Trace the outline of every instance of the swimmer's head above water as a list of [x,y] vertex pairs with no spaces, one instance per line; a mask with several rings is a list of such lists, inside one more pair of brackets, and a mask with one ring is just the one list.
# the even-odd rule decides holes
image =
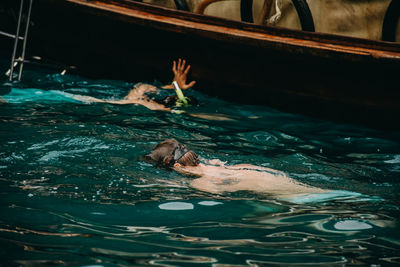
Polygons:
[[[171,108],[179,106],[179,102],[180,103],[178,98],[177,95],[170,95],[163,99],[157,101],[158,103],[163,105],[168,108]],[[199,105],[199,103],[197,99],[193,97],[189,96],[186,96],[187,101],[189,106],[195,106]]]
[[193,151],[188,149],[185,145],[180,143],[174,139],[167,139],[157,145],[151,153],[146,156],[147,159],[152,161],[161,166],[170,168],[177,165],[186,166],[197,166],[199,163],[199,158],[197,154]]

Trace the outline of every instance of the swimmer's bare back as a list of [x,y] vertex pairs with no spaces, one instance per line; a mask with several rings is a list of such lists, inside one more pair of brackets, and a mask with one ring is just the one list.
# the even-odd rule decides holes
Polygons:
[[313,193],[322,193],[327,191],[322,189],[305,185],[290,178],[283,173],[275,170],[270,169],[247,164],[236,165],[232,166],[226,166],[222,165],[218,166],[200,164],[194,167],[188,166],[174,167],[174,169],[182,174],[196,176],[197,178],[191,181],[191,186],[199,190],[211,193],[215,193],[219,194],[225,192],[248,191],[273,195],[281,197],[290,197],[295,195]]

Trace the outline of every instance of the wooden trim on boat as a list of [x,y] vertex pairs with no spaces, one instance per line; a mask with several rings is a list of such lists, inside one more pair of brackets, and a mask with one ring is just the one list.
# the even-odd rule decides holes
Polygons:
[[184,11],[174,10],[129,0],[109,0],[97,1],[75,0],[67,0],[65,1],[78,5],[92,8],[93,13],[100,10],[111,16],[120,15],[124,15],[119,19],[133,21],[138,24],[149,26],[159,29],[188,34],[192,34],[201,35],[202,37],[248,45],[273,49],[286,50],[322,57],[336,57],[341,56],[351,60],[358,61],[368,59],[393,60],[397,61],[400,60],[400,44],[396,43],[376,41],[364,39],[317,33],[306,32],[281,28],[264,26],[228,20]]

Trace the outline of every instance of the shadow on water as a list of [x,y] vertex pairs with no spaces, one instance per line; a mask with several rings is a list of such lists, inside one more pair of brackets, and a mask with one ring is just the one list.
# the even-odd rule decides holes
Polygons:
[[[183,114],[152,111],[140,106],[77,102],[60,93],[88,95],[104,99],[120,99],[134,86],[122,81],[99,81],[73,75],[61,75],[45,71],[28,69],[24,81],[17,85],[3,82],[0,88],[1,96],[14,95],[18,102],[0,104],[0,247],[1,266],[55,265],[94,266],[218,266],[325,265],[332,266],[357,265],[399,265],[399,199],[400,145],[399,133],[374,130],[354,125],[339,124],[281,112],[264,107],[239,105],[212,98],[192,90],[187,93],[194,96],[202,103],[190,108]],[[360,193],[347,197],[333,197],[312,202],[297,203],[280,201],[270,195],[241,192],[214,194],[198,191],[190,187],[190,178],[171,171],[154,167],[142,159],[158,142],[174,136],[207,159],[217,158],[230,164],[249,163],[282,171],[298,181],[324,189],[345,190]],[[210,120],[208,114],[218,114],[221,120]]]

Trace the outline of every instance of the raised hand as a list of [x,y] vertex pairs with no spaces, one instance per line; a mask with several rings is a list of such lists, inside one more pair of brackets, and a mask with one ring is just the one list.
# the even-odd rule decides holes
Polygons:
[[187,76],[191,66],[189,65],[186,66],[186,60],[183,59],[183,60],[179,58],[178,61],[179,62],[173,61],[173,65],[172,70],[174,74],[174,81],[176,81],[181,89],[185,90],[190,88],[193,87],[196,82],[194,81],[187,83]]

